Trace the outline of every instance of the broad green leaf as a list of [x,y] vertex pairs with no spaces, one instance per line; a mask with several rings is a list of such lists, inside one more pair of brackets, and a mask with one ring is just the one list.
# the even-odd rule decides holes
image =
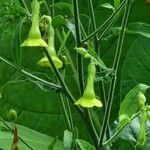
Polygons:
[[[54,137],[58,136],[62,137],[63,132],[67,128],[65,120],[65,115],[61,104],[61,100],[58,94],[53,90],[41,90],[41,87],[37,86],[38,85],[34,83],[29,80],[24,80],[22,81],[16,81],[8,83],[3,89],[1,95],[3,96],[0,100],[0,115],[4,117],[5,118],[6,117],[6,113],[10,108],[14,108],[18,113],[18,116],[17,123],[33,129],[40,132],[50,135]],[[72,115],[74,122],[75,126],[78,126],[80,134],[84,131],[84,135],[80,135],[85,138],[89,136],[88,135],[82,120],[81,119],[79,115],[75,111],[73,107],[71,107],[72,109]],[[72,79],[72,75],[70,78]],[[69,79],[68,82],[70,81]]]
[[72,142],[73,138],[73,133],[67,130],[64,131],[64,136],[63,140],[64,148],[66,150],[71,150],[72,148],[72,144],[73,140]]
[[120,4],[120,0],[114,0],[114,4],[115,10]]
[[125,114],[131,118],[133,114],[137,112],[137,110],[139,107],[139,99],[138,95],[140,91],[141,92],[144,94],[145,92],[149,87],[148,85],[144,84],[139,84],[129,92],[126,96],[122,103],[120,108],[119,115],[120,116],[124,114]]
[[130,150],[136,150],[133,143],[130,142],[132,141],[126,140],[119,138],[113,145],[111,148],[113,148],[110,150],[124,150],[124,148]]
[[48,146],[48,150],[54,150],[56,145],[57,140],[58,142],[58,137],[56,137]]
[[[134,34],[141,35],[147,38],[150,38],[150,25],[145,23],[139,22],[133,22],[135,23],[130,23],[126,29],[126,34]],[[114,36],[118,36],[120,28],[121,27],[112,27],[108,32],[105,38],[104,36],[104,39],[107,39],[113,36],[116,37]]]
[[[138,117],[137,117],[133,120],[132,121],[129,125],[126,126],[126,127],[121,133],[119,137],[120,138],[130,142],[133,144],[136,143],[139,135],[140,127],[140,121]],[[150,126],[149,122],[147,123],[146,138],[146,143],[143,145],[138,145],[136,146],[136,150],[148,150],[150,148],[150,144],[149,142],[150,138],[150,134],[149,130]],[[116,147],[115,145],[114,148]]]
[[55,16],[52,21],[52,24],[54,28],[57,28],[61,26],[67,25],[67,22],[65,18],[62,17],[64,16],[59,15],[57,16]]
[[[51,137],[44,134],[42,134],[28,128],[18,125],[17,124],[18,134],[19,132],[19,137],[25,141],[28,145],[34,149],[39,150],[47,150],[49,143],[53,141],[55,139]],[[5,125],[1,122],[0,123],[0,148],[5,150],[9,150],[11,147],[13,136],[12,132],[8,130],[7,129]],[[57,141],[53,150],[64,150],[63,147],[63,143],[61,141]],[[19,140],[19,148],[22,150],[30,150],[24,143]],[[8,126],[9,125],[11,128],[11,123],[6,122]]]
[[136,22],[134,23],[130,23],[127,28],[126,32],[129,34],[139,34],[148,38],[150,38],[150,25],[145,23],[140,22]]
[[93,147],[95,146],[93,146],[89,143],[86,141],[80,139],[76,139],[76,142],[80,149],[81,150],[97,150]]
[[139,111],[140,107],[140,103],[141,99],[140,94],[143,93],[144,95],[145,91],[150,87],[148,85],[144,84],[139,84],[134,88],[127,94],[125,98],[121,104],[119,112],[119,122],[120,122],[119,126],[121,127],[127,123],[131,121],[130,120],[133,115]]
[[[122,76],[121,77],[121,93],[122,97],[132,88],[137,84],[142,83],[146,83],[144,84],[150,85],[149,74],[150,73],[149,68],[150,63],[149,59],[150,53],[150,49],[149,45],[150,39],[148,38],[142,37],[144,36],[139,36],[138,38],[137,36],[131,44],[126,55],[126,57],[123,64],[121,71]],[[149,103],[149,99],[147,99],[148,104]]]

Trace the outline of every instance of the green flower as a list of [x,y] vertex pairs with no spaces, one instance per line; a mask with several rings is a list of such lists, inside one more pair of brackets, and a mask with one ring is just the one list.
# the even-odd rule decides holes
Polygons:
[[96,106],[97,107],[102,107],[103,106],[100,100],[99,100],[95,98],[91,98],[89,99],[87,98],[82,97],[76,101],[75,104],[76,105],[81,105],[83,107],[87,107],[88,108]]
[[41,38],[41,35],[39,27],[39,20],[40,6],[37,0],[33,0],[32,5],[32,24],[29,32],[28,37],[23,43],[21,46],[28,46],[32,47],[35,46],[46,47],[48,46],[46,42]]
[[41,39],[35,39],[29,38],[25,40],[21,46],[33,47],[37,46],[42,47],[47,47],[47,45],[45,41]]
[[95,73],[96,71],[95,66],[93,62],[91,62],[88,67],[88,77],[86,86],[82,97],[78,99],[75,103],[75,105],[81,105],[82,107],[86,107],[88,108],[96,106],[97,107],[101,107],[103,106],[101,101],[96,98],[94,90],[94,85]]
[[[55,50],[54,40],[55,32],[51,23],[52,20],[50,16],[43,16],[42,18],[47,20],[48,22],[48,30],[47,28],[48,32],[48,45],[47,50],[49,54],[52,59],[55,66],[55,67],[59,69],[62,68],[63,64],[62,62],[58,57]],[[38,62],[38,66],[39,65],[43,67],[51,67],[51,65],[50,65],[47,57],[45,56]]]
[[[62,68],[63,64],[61,60],[56,56],[53,56],[51,57],[54,63],[55,67],[59,69]],[[40,65],[42,67],[51,67],[48,59],[45,55],[41,60],[40,58],[40,62],[39,60],[38,65]]]

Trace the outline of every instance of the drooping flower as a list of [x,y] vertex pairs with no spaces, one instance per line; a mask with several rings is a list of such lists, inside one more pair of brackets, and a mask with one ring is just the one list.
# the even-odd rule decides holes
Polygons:
[[48,46],[46,42],[41,38],[41,35],[39,27],[39,20],[40,6],[39,2],[37,0],[33,0],[32,5],[32,24],[29,32],[28,37],[23,43],[21,46],[27,46],[32,47],[37,46],[42,47],[46,47]]
[[81,105],[82,107],[86,107],[88,108],[96,106],[97,107],[101,107],[103,106],[101,101],[96,98],[94,90],[94,85],[95,73],[96,71],[95,66],[93,62],[91,62],[88,67],[88,74],[87,83],[82,97],[78,99],[75,103],[75,105]]
[[[54,40],[55,32],[53,27],[51,23],[52,20],[50,16],[43,16],[43,18],[45,18],[48,22],[48,45],[47,50],[52,59],[54,63],[55,67],[59,69],[62,68],[63,64],[62,62],[58,57],[55,50],[55,46],[54,42],[55,44]],[[49,67],[51,66],[49,62],[47,57],[45,56],[39,60],[38,65],[42,66],[43,67]]]
[[[40,65],[42,67],[51,67],[48,59],[45,55],[43,58],[39,60],[38,65]],[[51,56],[52,59],[54,63],[55,67],[59,69],[60,68],[62,68],[62,64],[63,65],[61,60],[56,56]]]

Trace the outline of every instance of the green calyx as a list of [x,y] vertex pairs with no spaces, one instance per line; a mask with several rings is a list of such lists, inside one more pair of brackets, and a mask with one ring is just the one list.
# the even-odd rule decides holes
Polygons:
[[39,27],[39,20],[40,6],[38,1],[37,0],[33,0],[32,5],[32,24],[29,32],[28,37],[23,43],[21,46],[35,46],[46,47],[48,46],[45,41],[41,38],[41,35]]
[[[52,22],[52,20],[50,16],[43,16],[42,19],[46,19],[46,20],[48,23],[48,30],[47,28],[48,32],[48,45],[47,50],[52,59],[54,63],[55,67],[59,69],[62,68],[63,64],[62,62],[58,57],[55,50],[54,40],[55,32],[51,22]],[[38,66],[39,65],[43,67],[51,67],[51,65],[50,65],[47,57],[45,56],[38,62]]]
[[102,107],[102,105],[101,101],[96,98],[95,99],[94,84],[95,75],[96,71],[95,66],[93,62],[91,62],[88,67],[88,74],[87,83],[82,97],[75,102],[75,105],[81,105],[82,107],[86,107],[88,108],[96,106],[97,107]]

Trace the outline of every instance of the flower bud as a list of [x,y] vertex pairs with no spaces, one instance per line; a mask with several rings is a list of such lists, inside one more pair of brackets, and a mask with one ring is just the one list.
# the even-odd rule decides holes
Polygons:
[[12,122],[14,122],[17,118],[17,113],[14,109],[10,109],[10,110],[7,115],[7,118]]

